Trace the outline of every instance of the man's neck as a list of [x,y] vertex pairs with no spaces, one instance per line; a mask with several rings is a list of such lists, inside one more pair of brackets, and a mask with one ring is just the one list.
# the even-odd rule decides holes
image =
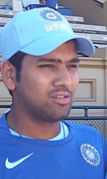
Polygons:
[[45,139],[49,139],[55,137],[60,131],[60,127],[59,122],[50,122],[50,123],[45,121],[45,122],[40,121],[40,122],[37,120],[32,120],[26,117],[26,118],[22,116],[16,114],[12,111],[8,114],[7,118],[9,127],[15,131],[22,135],[28,136],[34,138]]

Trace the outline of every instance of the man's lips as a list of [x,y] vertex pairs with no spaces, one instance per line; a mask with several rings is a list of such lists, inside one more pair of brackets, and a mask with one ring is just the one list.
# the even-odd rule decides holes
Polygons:
[[71,101],[72,97],[70,93],[66,92],[55,92],[57,93],[53,93],[51,96],[51,97],[53,101],[54,102],[60,105],[67,105],[71,103]]

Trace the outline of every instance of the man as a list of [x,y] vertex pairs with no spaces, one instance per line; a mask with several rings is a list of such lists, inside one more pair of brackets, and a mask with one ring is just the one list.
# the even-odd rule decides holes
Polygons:
[[78,53],[84,54],[86,56],[94,55],[94,48],[92,42],[84,38],[78,37],[73,33],[70,25],[62,15],[50,8],[40,8],[18,13],[0,32],[0,52],[2,55],[4,60],[1,66],[2,78],[9,91],[12,96],[12,101],[11,110],[5,114],[2,115],[0,121],[0,179],[49,179],[104,179],[107,166],[106,144],[102,136],[94,129],[88,126],[80,125],[75,125],[68,121],[64,120],[71,109],[73,96],[78,85],[79,81],[78,67],[79,65]]

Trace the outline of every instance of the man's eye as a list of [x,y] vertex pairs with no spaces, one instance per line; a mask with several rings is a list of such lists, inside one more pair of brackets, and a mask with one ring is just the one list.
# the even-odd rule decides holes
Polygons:
[[53,64],[42,64],[38,66],[41,68],[53,68],[57,67]]
[[66,66],[69,68],[78,68],[79,66],[79,64],[70,64]]

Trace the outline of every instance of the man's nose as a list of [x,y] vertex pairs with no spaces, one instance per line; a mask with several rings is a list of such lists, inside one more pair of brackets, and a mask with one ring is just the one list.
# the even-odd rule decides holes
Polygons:
[[73,81],[73,74],[66,66],[62,66],[64,67],[61,67],[58,71],[56,75],[57,75],[55,83],[56,86],[63,86],[69,89],[73,88],[72,87]]

